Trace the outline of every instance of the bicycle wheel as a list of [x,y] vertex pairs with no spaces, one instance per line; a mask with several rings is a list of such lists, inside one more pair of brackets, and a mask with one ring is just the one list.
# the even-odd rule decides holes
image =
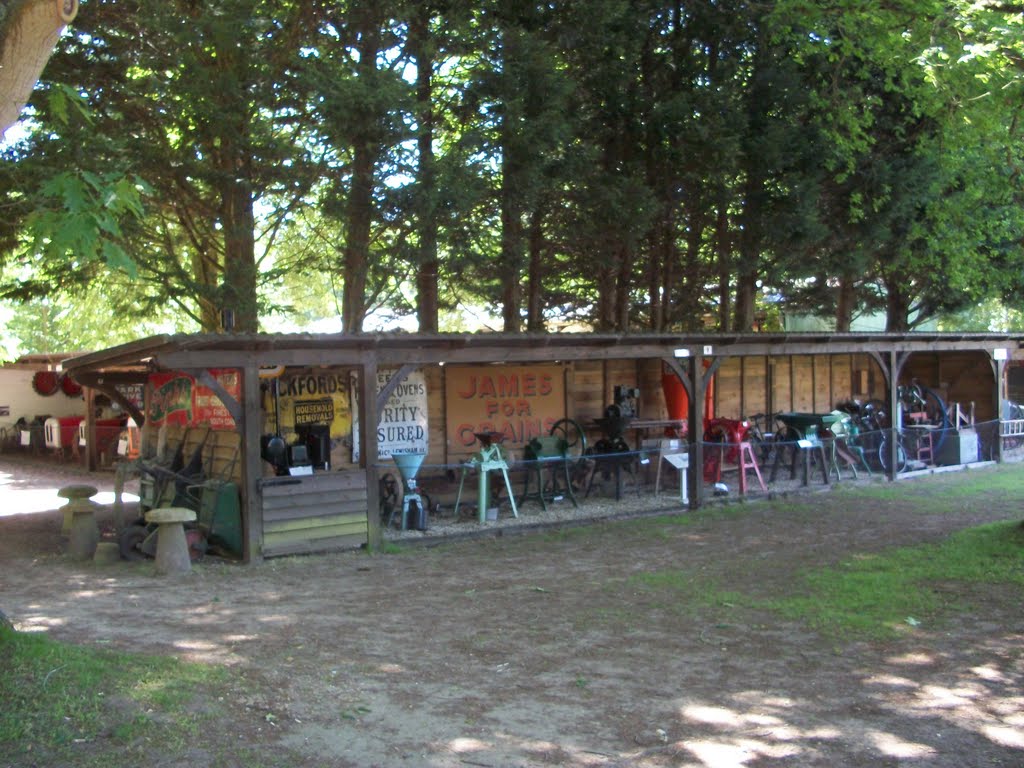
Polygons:
[[774,457],[774,434],[765,434],[760,425],[764,418],[764,414],[758,414],[750,418],[750,428],[747,434],[747,439],[751,444],[755,455],[761,467],[769,466]]
[[804,437],[796,427],[782,426],[777,429],[773,436],[773,450],[772,465],[791,466],[798,447],[797,442]]
[[[879,442],[878,453],[879,462],[883,470],[888,472],[890,468],[889,441],[889,436],[883,436]],[[896,446],[896,474],[906,471],[907,457],[902,441],[898,440]]]

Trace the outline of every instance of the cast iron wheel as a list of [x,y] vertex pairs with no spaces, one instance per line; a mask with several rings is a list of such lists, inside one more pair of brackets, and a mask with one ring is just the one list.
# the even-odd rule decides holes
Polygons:
[[147,527],[139,525],[130,525],[123,529],[118,538],[118,544],[121,557],[126,560],[133,561],[138,561],[146,559],[146,555],[141,551],[140,547],[142,543],[148,536],[150,532]]
[[549,435],[562,438],[566,442],[567,457],[574,462],[578,462],[587,452],[586,434],[579,423],[572,419],[564,418],[555,422],[549,430]]
[[591,451],[588,449],[585,432],[579,423],[569,418],[564,418],[555,422],[549,430],[549,435],[563,439],[566,444],[566,454],[569,473],[573,486],[578,489],[586,487],[589,464],[587,457]]

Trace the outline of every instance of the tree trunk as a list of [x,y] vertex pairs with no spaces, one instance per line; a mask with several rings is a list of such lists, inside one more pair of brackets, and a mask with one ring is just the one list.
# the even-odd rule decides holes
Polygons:
[[610,266],[602,266],[598,268],[597,281],[597,307],[595,328],[596,332],[608,332],[614,328],[615,308],[615,272]]
[[[353,158],[351,166],[351,187],[349,195],[347,214],[346,241],[343,255],[342,330],[348,334],[357,334],[362,332],[367,310],[366,292],[370,254],[370,238],[374,209],[373,204],[374,172],[379,150],[374,134],[375,125],[363,125],[357,132],[353,148]],[[375,75],[380,44],[379,26],[372,11],[367,9],[366,14],[360,14],[354,23],[358,25],[358,44],[359,60],[357,64],[358,77],[369,83]]]
[[844,274],[840,279],[837,296],[836,307],[836,331],[842,333],[850,332],[856,299],[855,298],[855,281],[853,277]]
[[885,285],[887,293],[886,312],[886,332],[906,332],[910,330],[909,315],[910,298],[902,288],[902,282],[899,278],[885,277]]
[[353,334],[361,333],[366,314],[366,291],[369,262],[369,244],[373,211],[372,193],[375,152],[368,142],[362,141],[355,147],[352,168],[352,180],[348,206],[346,240],[344,251],[344,283],[342,295],[342,328],[344,333]]
[[242,333],[257,333],[259,328],[257,301],[257,270],[255,258],[254,217],[252,193],[249,181],[250,163],[240,159],[236,174],[225,180],[227,188],[223,195],[222,219],[224,230],[224,276],[223,309],[230,311],[233,318],[223,314],[219,321],[224,324],[220,330]]
[[632,284],[633,273],[634,253],[627,245],[623,244],[619,249],[617,262],[618,266],[616,282],[615,303],[615,322],[614,329],[621,333],[628,333],[630,329],[630,312],[631,308],[630,291]]
[[251,110],[244,84],[247,80],[246,64],[230,45],[219,45],[211,62],[218,77],[238,84],[237,88],[223,94],[221,117],[213,127],[214,137],[213,162],[217,171],[217,183],[220,190],[220,219],[223,241],[223,281],[220,293],[219,315],[215,327],[205,329],[244,333],[256,333],[259,329],[257,290],[257,270],[255,254],[255,223],[252,181]]
[[739,237],[739,262],[737,266],[737,280],[733,330],[743,332],[752,330],[754,322],[755,299],[762,244],[762,217],[764,213],[765,183],[763,177],[756,166],[757,158],[747,158],[748,167],[746,184],[744,185],[742,215],[740,220],[742,228]]
[[757,276],[756,270],[742,269],[737,277],[736,298],[734,324],[733,330],[740,332],[748,332],[753,330],[754,326],[757,285],[756,286]]
[[0,19],[0,136],[16,122],[57,42],[61,30],[77,16],[78,0],[62,3],[51,0],[29,0],[23,3],[6,3],[3,12],[11,14],[9,18]]
[[727,204],[724,200],[720,203],[717,215],[715,229],[715,237],[718,275],[719,279],[719,296],[718,329],[724,331],[729,329],[731,298],[730,284],[731,274],[731,247],[728,226]]
[[545,328],[543,296],[543,283],[545,246],[542,222],[543,216],[540,210],[535,210],[531,216],[528,239],[529,250],[528,257],[527,309],[526,328],[529,332],[543,332]]
[[503,331],[507,333],[518,333],[521,328],[520,314],[521,290],[521,269],[524,240],[523,213],[518,189],[520,173],[508,126],[503,122],[502,131],[502,177],[500,191],[500,211],[501,231],[500,264]]
[[438,285],[439,262],[437,254],[438,226],[436,211],[436,171],[433,147],[434,135],[434,117],[432,101],[432,77],[434,61],[430,29],[432,12],[428,3],[417,7],[410,22],[409,43],[417,68],[416,87],[416,108],[419,127],[417,137],[418,159],[418,257],[416,281],[417,289],[417,313],[419,332],[438,332],[439,308]]
[[701,206],[691,202],[687,207],[687,218],[685,222],[686,239],[683,290],[674,294],[669,287],[668,301],[677,317],[682,320],[682,330],[698,331],[703,328],[702,307],[703,265],[701,257],[701,247],[707,220],[706,215]]

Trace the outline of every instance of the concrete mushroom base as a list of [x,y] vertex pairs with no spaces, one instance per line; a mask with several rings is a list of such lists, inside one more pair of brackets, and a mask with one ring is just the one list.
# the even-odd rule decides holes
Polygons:
[[99,492],[94,486],[76,484],[63,487],[58,491],[58,495],[69,500],[62,510],[64,514],[62,533],[69,536],[68,554],[75,559],[82,560],[92,559],[100,539],[99,531],[94,512],[98,506],[90,498]]
[[98,488],[85,484],[73,484],[59,488],[57,496],[67,499],[68,503],[61,508],[64,514],[62,529],[62,535],[70,535],[73,521],[73,512],[79,509],[93,508],[90,499],[98,493]]
[[158,524],[156,556],[155,560],[157,573],[164,574],[184,573],[190,571],[191,563],[183,523],[196,521],[196,514],[192,509],[174,507],[151,509],[145,516],[147,523]]

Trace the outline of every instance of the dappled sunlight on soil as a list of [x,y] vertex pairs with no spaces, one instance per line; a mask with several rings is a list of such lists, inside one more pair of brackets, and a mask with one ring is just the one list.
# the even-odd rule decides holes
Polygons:
[[[238,686],[232,723],[204,723],[204,738],[230,744],[260,743],[268,765],[383,766],[566,766],[572,768],[761,768],[768,765],[862,768],[896,764],[927,768],[1024,765],[1024,624],[1020,596],[1008,590],[944,625],[908,627],[893,641],[873,642],[821,637],[802,625],[745,605],[743,595],[783,594],[804,570],[896,544],[935,540],[966,526],[1019,513],[990,503],[938,516],[873,500],[862,508],[833,503],[803,509],[750,504],[723,514],[455,543],[393,555],[349,553],[275,560],[245,567],[206,559],[181,578],[158,578],[150,561],[104,565],[72,562],[63,555],[59,511],[0,518],[0,606],[20,630],[115,650],[162,654],[229,667]],[[644,574],[668,574],[673,587],[647,588]]]
[[[53,511],[66,504],[67,500],[57,495],[60,488],[69,483],[53,483],[38,485],[29,478],[20,478],[10,471],[0,471],[0,517],[31,514]],[[112,490],[106,491],[101,490],[92,500],[99,504],[108,505],[114,503],[114,494]],[[122,498],[127,503],[138,503],[138,496],[131,493],[125,493]]]

